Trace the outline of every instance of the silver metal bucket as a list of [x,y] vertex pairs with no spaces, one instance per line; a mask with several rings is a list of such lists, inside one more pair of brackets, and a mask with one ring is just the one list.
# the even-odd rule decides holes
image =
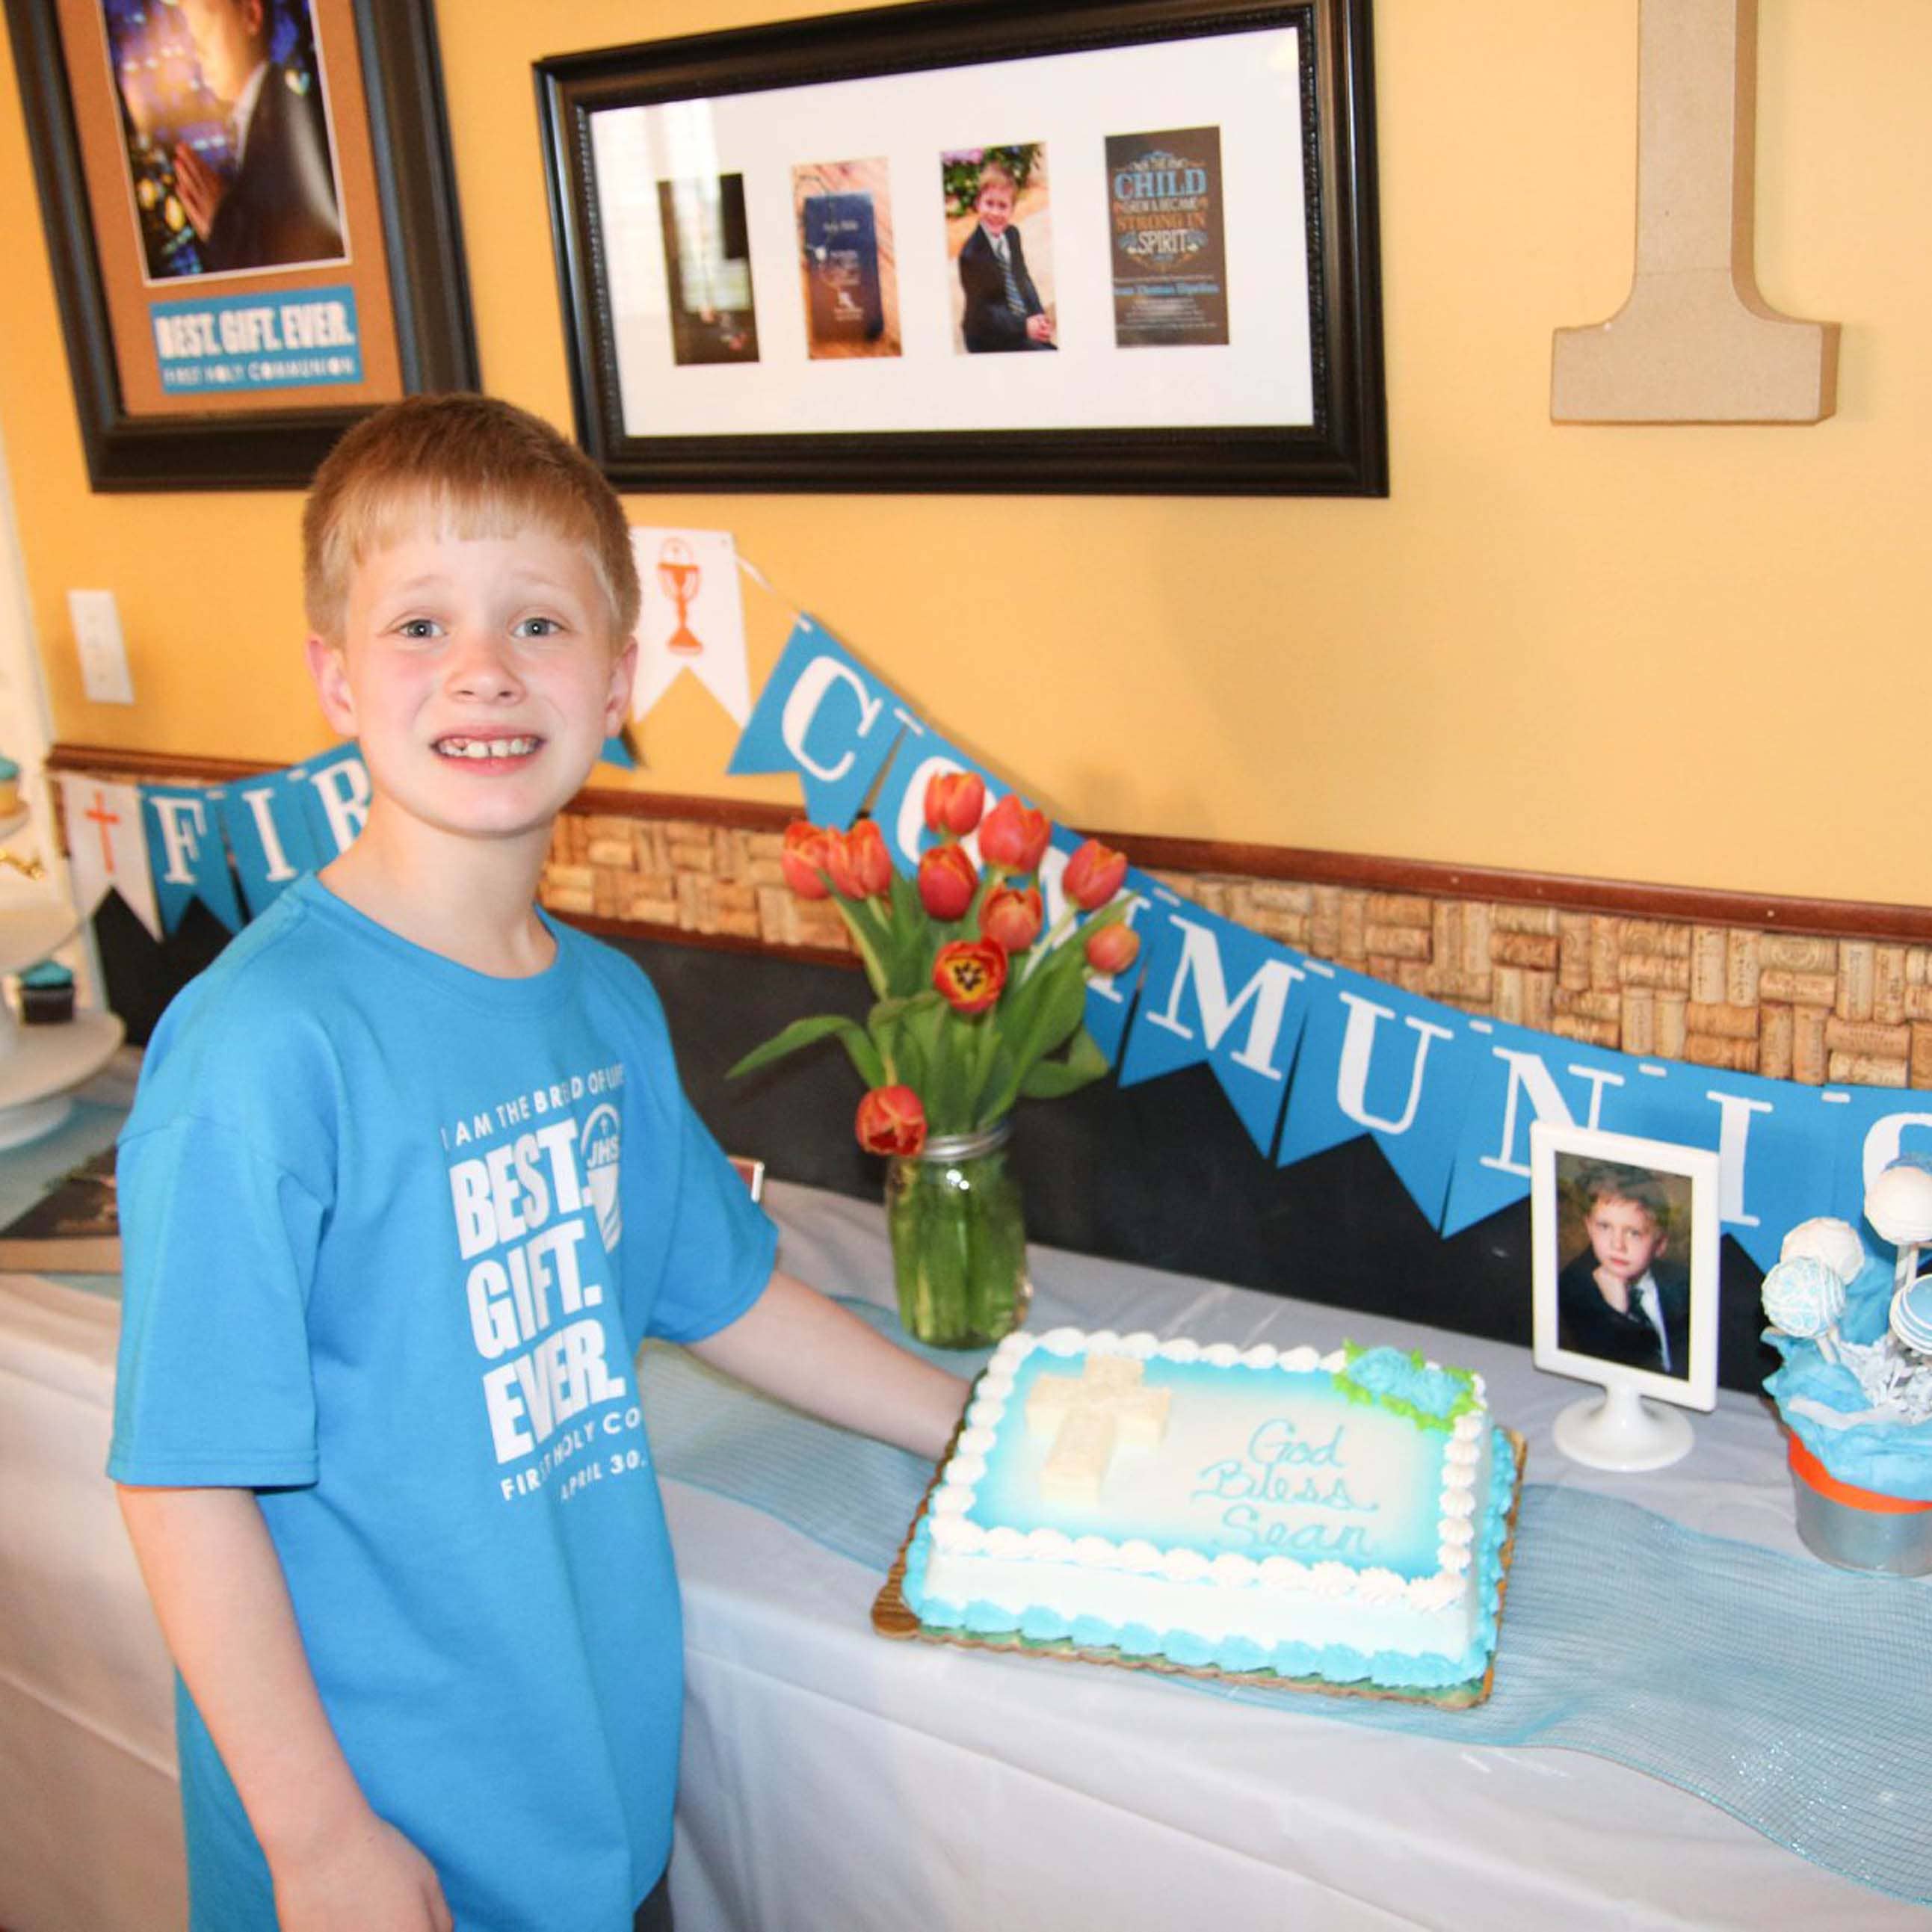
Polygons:
[[[1804,1545],[1824,1562],[1846,1569],[1911,1577],[1932,1573],[1932,1507],[1902,1510],[1861,1506],[1813,1486],[1794,1454],[1791,1460],[1796,1527]],[[1874,1504],[1892,1501],[1844,1484],[1837,1486],[1851,1496],[1871,1496]]]

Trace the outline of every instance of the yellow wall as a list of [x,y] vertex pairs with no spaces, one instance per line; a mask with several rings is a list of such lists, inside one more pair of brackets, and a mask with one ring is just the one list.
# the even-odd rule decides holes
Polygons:
[[[1636,0],[1379,0],[1376,46],[1393,494],[1388,501],[677,496],[632,500],[639,520],[726,527],[790,604],[812,610],[944,730],[1076,824],[1759,891],[1922,902],[1928,893],[1922,799],[1932,452],[1931,8],[1917,0],[1762,0],[1758,161],[1759,280],[1775,308],[1844,324],[1838,415],[1818,428],[1557,428],[1546,417],[1552,328],[1604,318],[1623,300],[1632,259]],[[92,496],[87,490],[50,275],[33,240],[14,254],[0,368],[0,413],[58,738],[73,742],[292,761],[326,741],[302,670],[295,495]],[[570,409],[530,65],[544,54],[750,23],[801,2],[440,0],[444,57],[485,385],[567,424]],[[650,721],[646,784],[667,790],[782,799],[788,784],[723,777],[733,728],[688,678]],[[129,632],[138,708],[94,706],[81,695],[62,592],[70,584],[113,587]],[[38,236],[15,77],[0,50],[0,203]],[[783,640],[782,606],[748,585],[755,686]]]

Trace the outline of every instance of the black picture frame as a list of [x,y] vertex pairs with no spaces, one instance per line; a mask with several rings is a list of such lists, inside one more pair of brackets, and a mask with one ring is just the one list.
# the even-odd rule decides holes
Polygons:
[[[304,488],[335,440],[370,407],[278,408],[240,413],[136,415],[126,405],[113,339],[54,0],[4,0],[29,141],[38,159],[38,189],[91,485],[98,492]],[[404,388],[408,392],[478,388],[479,375],[432,0],[359,0],[354,9]]]
[[[923,2],[545,58],[534,68],[578,432],[584,447],[620,488],[706,490],[1387,495],[1388,488],[1370,0],[1057,0],[1036,8],[1020,0]],[[717,100],[726,96],[1244,32],[1279,25],[1299,28],[1312,422],[1302,424],[818,430],[651,434],[626,430],[606,235],[599,214],[591,123],[608,110]]]

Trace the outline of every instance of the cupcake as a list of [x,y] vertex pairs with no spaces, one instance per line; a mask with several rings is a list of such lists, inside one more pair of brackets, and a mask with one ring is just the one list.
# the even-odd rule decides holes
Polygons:
[[0,818],[10,816],[19,809],[21,803],[19,788],[20,774],[18,763],[0,755]]
[[72,1020],[75,1006],[74,976],[68,969],[52,961],[44,961],[29,968],[20,976],[20,1016],[23,1024],[57,1023]]

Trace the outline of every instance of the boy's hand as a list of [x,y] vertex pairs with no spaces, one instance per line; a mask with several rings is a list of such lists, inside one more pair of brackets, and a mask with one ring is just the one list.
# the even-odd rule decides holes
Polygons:
[[453,1932],[454,1922],[433,1866],[408,1839],[370,1811],[362,1824],[296,1856],[286,1855],[272,1863],[278,1922],[283,1932]]

